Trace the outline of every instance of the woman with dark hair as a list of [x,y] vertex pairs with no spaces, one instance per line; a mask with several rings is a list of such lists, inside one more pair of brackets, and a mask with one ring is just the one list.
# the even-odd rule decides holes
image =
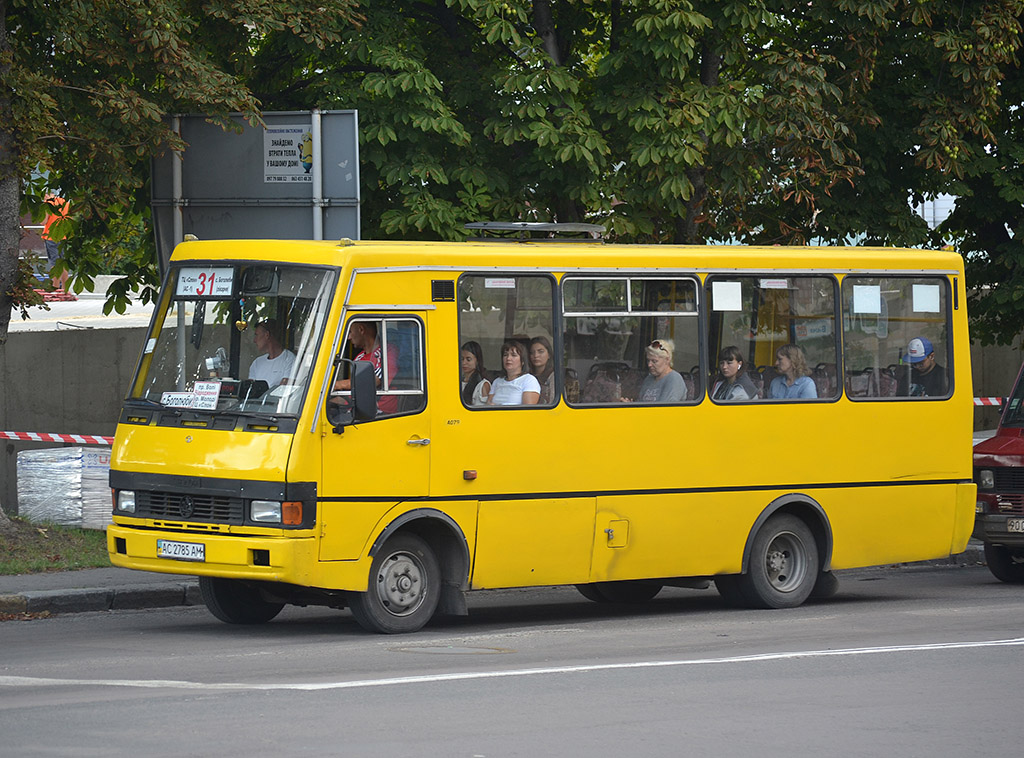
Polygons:
[[745,365],[742,354],[736,346],[727,346],[720,351],[719,356],[720,378],[714,385],[711,395],[713,400],[726,401],[739,401],[757,399],[758,393],[746,372]]
[[492,382],[488,405],[534,405],[538,403],[541,389],[538,380],[527,371],[528,361],[527,350],[522,343],[515,341],[506,341],[501,348],[503,374]]
[[486,379],[482,349],[479,343],[475,341],[468,341],[460,348],[461,392],[463,402],[468,406],[486,405],[492,384]]
[[803,349],[794,344],[787,344],[777,349],[775,367],[780,375],[773,379],[769,387],[768,398],[773,399],[817,399],[817,391],[809,369]]
[[554,372],[553,349],[550,341],[545,336],[539,336],[532,339],[530,343],[529,354],[531,373],[536,377],[541,388],[539,401],[540,405],[547,405],[552,403],[554,399]]

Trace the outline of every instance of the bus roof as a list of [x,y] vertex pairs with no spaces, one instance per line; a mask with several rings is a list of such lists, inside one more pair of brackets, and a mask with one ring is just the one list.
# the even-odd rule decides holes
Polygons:
[[176,247],[171,261],[204,260],[254,260],[325,265],[363,269],[401,268],[448,269],[536,269],[560,271],[582,268],[625,271],[650,268],[663,268],[679,270],[720,271],[732,268],[762,270],[786,269],[851,271],[916,270],[963,272],[962,257],[954,252],[904,248],[713,245],[641,245],[592,242],[528,241],[472,241],[460,242],[355,240],[329,241],[287,240],[205,240],[183,242]]

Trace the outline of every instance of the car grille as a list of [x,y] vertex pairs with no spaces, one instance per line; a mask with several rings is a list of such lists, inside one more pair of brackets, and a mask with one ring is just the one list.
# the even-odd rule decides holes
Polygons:
[[998,492],[1016,492],[1024,494],[1024,468],[1018,467],[995,467],[991,469],[994,475],[995,490]]
[[1024,514],[1024,494],[1012,494],[998,493],[996,496],[996,504],[1000,514]]
[[172,493],[148,491],[136,491],[136,516],[147,518],[166,519],[178,521],[232,524],[242,524],[244,520],[244,503],[242,498],[201,494]]

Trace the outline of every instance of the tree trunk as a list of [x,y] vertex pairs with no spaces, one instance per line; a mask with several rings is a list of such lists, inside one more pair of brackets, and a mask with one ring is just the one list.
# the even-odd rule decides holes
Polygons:
[[9,127],[14,122],[11,108],[11,93],[8,87],[10,64],[4,62],[9,60],[10,49],[6,38],[6,0],[0,0],[0,350],[6,342],[12,307],[11,289],[17,281],[20,240],[20,178],[17,171],[17,162],[14,148],[15,138]]
[[[686,215],[682,224],[676,224],[676,243],[693,244],[702,244],[705,240],[698,227],[703,221],[704,207],[708,192],[706,180],[707,169],[706,165],[692,167],[685,172],[693,188],[691,197],[686,203]],[[717,48],[717,35],[709,34],[704,40],[701,47],[700,74],[701,85],[707,89],[717,86],[720,80],[720,74],[723,57]],[[707,150],[709,139],[707,133],[702,130],[699,135]]]

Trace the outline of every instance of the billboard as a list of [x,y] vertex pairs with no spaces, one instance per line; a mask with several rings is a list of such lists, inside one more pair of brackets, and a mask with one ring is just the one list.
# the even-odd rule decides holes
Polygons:
[[335,239],[360,237],[360,211],[358,145],[358,116],[356,110],[316,111],[262,113],[266,126],[251,126],[240,116],[231,117],[241,130],[231,132],[208,122],[205,115],[182,115],[171,120],[189,147],[182,153],[167,152],[153,161],[152,202],[155,234],[161,269],[165,268],[174,246],[190,233],[201,239]]

